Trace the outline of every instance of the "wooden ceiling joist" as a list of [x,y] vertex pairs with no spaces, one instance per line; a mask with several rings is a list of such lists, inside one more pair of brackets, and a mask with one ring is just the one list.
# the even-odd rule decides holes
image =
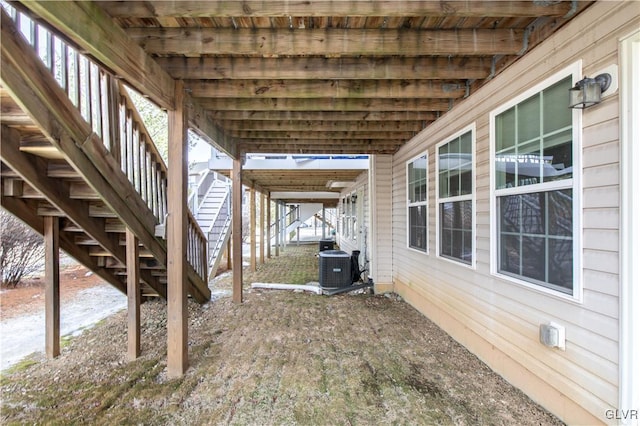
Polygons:
[[216,120],[241,120],[278,121],[282,122],[297,121],[325,121],[329,122],[334,121],[382,122],[415,121],[434,121],[438,116],[437,112],[421,111],[285,111],[255,110],[213,110],[208,113],[210,117]]
[[159,57],[155,60],[175,79],[196,79],[200,80],[223,79],[227,80],[282,79],[292,80],[305,79],[326,79],[328,75],[333,79],[385,80],[438,79],[470,80],[487,78],[491,71],[491,59],[484,57],[470,56],[454,58],[432,56],[414,57],[347,57],[337,58],[315,57],[296,57],[274,58],[252,57],[203,57],[193,58],[181,56]]
[[481,17],[485,16],[500,17],[517,16],[521,17],[542,16],[564,16],[570,9],[570,5],[563,3],[523,1],[505,2],[501,1],[456,0],[403,1],[399,8],[396,0],[368,0],[346,1],[324,0],[310,2],[285,0],[207,0],[195,1],[184,0],[180,1],[155,1],[151,3],[144,1],[104,1],[104,7],[112,16],[121,18],[182,17],[237,17],[241,16],[272,17],[305,16],[319,17],[326,16],[344,17],[355,16],[365,17],[370,16],[436,16]]
[[275,111],[279,110],[286,111],[376,111],[415,111],[419,112],[438,111],[446,112],[453,106],[449,100],[443,99],[417,98],[406,99],[390,98],[385,99],[315,98],[308,99],[280,98],[196,98],[203,107],[211,110],[264,111]]
[[401,30],[333,29],[252,29],[202,28],[128,28],[126,33],[141,45],[147,53],[162,55],[201,55],[205,54],[274,56],[287,55],[318,55],[331,57],[369,55],[377,56],[388,55],[415,56],[434,55],[514,55],[522,50],[524,42],[524,31],[515,29],[411,30]]
[[194,97],[241,98],[252,98],[256,97],[275,98],[375,98],[379,99],[394,98],[461,98],[466,94],[465,81],[417,80],[412,80],[244,80],[185,80],[185,85]]
[[274,142],[257,140],[247,140],[240,142],[239,147],[240,152],[252,152],[292,154],[316,154],[320,153],[327,154],[346,154],[350,155],[369,154],[394,154],[398,149],[406,141],[402,140],[398,140],[378,142],[369,140],[340,140],[334,141],[320,140],[309,142],[309,140],[295,140]]
[[401,131],[420,132],[424,127],[424,122],[420,121],[352,121],[313,121],[307,120],[293,121],[289,121],[227,120],[219,123],[230,132],[241,130],[242,131],[303,131],[316,132],[339,131],[345,132],[350,131],[378,132],[393,131]]
[[367,131],[324,131],[320,132],[298,131],[246,131],[238,130],[230,133],[239,140],[257,139],[258,140],[277,140],[281,141],[294,140],[307,140],[312,141],[321,140],[325,141],[348,140],[391,140],[395,139],[400,140],[407,140],[414,136],[415,132]]
[[[157,89],[167,77],[184,80],[188,95],[189,122],[197,132],[236,159],[246,152],[296,154],[393,154],[414,135],[470,96],[479,88],[591,4],[581,0],[544,1],[424,0],[323,0],[315,1],[271,0],[144,1],[130,0],[90,2],[25,2],[25,6],[43,17],[117,74],[157,102],[164,92]],[[146,87],[160,69],[162,78]],[[257,181],[257,185],[269,190],[268,184]],[[134,59],[143,54],[142,62]]]

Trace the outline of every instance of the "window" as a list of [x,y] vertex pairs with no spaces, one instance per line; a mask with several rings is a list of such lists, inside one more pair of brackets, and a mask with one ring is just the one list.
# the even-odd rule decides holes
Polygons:
[[358,219],[357,213],[358,207],[358,198],[355,192],[350,195],[351,203],[351,226],[352,230],[351,231],[352,238],[355,242],[359,234],[357,219]]
[[576,213],[578,209],[575,197],[577,178],[573,173],[578,145],[572,110],[567,107],[567,94],[572,85],[573,76],[579,78],[579,70],[571,75],[569,70],[543,84],[533,95],[512,103],[491,114],[493,163],[493,192],[496,232],[494,271],[501,275],[523,283],[574,296],[577,266],[577,250]]
[[464,130],[452,139],[436,146],[437,156],[437,190],[438,256],[469,265],[473,265],[474,255],[474,204],[473,200],[474,164],[474,127]]
[[407,208],[408,222],[408,247],[424,252],[428,252],[427,231],[427,218],[428,214],[427,207],[427,153],[407,162],[407,178],[408,200]]

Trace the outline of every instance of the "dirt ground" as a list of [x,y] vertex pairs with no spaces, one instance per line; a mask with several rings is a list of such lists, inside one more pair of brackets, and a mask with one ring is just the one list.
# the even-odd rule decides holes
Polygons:
[[[126,359],[126,312],[118,313],[72,340],[56,360],[45,360],[38,354],[2,376],[0,384],[2,395],[0,424],[260,424],[500,424],[541,425],[562,423],[497,375],[425,317],[394,295],[349,294],[330,297],[285,291],[247,290],[244,304],[233,304],[228,295],[201,306],[189,301],[189,346],[190,368],[182,379],[169,380],[166,375],[166,304],[158,300],[142,305],[142,357],[130,363]],[[317,279],[317,259],[312,248],[291,249],[260,267],[257,273],[245,273],[245,281],[304,283]],[[230,289],[230,275],[218,281],[216,289]]]
[[[5,319],[14,317],[30,313],[42,308],[44,304],[44,282],[42,277],[31,277],[26,279],[16,287],[2,287],[0,295],[0,318]],[[79,291],[98,285],[103,281],[100,278],[89,271],[83,266],[75,264],[76,265],[66,267],[60,271],[60,296],[63,303],[74,298]]]

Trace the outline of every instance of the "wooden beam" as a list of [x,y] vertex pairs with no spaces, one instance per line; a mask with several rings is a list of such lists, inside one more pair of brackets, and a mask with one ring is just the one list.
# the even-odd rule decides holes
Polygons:
[[127,315],[128,349],[127,352],[129,361],[139,358],[141,349],[140,344],[140,305],[141,301],[140,282],[139,253],[139,247],[138,240],[133,232],[128,229],[126,231],[126,262],[127,284],[127,302],[128,300]]
[[233,282],[232,298],[234,303],[243,303],[243,292],[242,287],[243,283],[242,242],[242,164],[240,159],[233,159],[232,179],[232,237],[233,241],[232,246]]
[[402,121],[424,121],[429,122],[438,118],[438,114],[434,112],[424,111],[353,111],[349,112],[345,111],[274,111],[264,110],[260,111],[244,110],[215,110],[209,111],[209,115],[216,120],[232,120],[249,121],[253,120],[264,121],[279,121],[283,122],[290,121],[336,122],[341,121],[360,122],[364,123],[380,121],[386,122],[391,121],[399,122]]
[[181,81],[176,81],[175,86],[175,93],[176,109],[169,111],[168,185],[167,190],[168,217],[167,222],[167,281],[167,337],[168,341],[167,364],[168,376],[172,378],[181,377],[186,371],[188,367],[188,320],[187,297],[187,225],[187,122],[186,109],[184,105],[184,88]]
[[245,29],[211,28],[131,28],[126,30],[128,35],[140,44],[147,53],[162,55],[247,55],[270,56],[300,55],[355,56],[375,56],[396,55],[400,56],[455,55],[515,55],[522,49],[524,31],[513,29],[400,30],[390,29],[381,30],[328,28],[324,29]]
[[417,132],[409,131],[359,131],[354,131],[259,131],[237,131],[229,132],[239,141],[245,141],[253,139],[266,141],[269,140],[276,140],[284,142],[288,140],[297,140],[301,141],[305,140],[318,141],[322,140],[327,141],[344,140],[348,140],[352,138],[358,140],[382,140],[386,141],[393,140],[408,140],[415,136]]
[[201,104],[203,108],[212,110],[263,111],[331,111],[359,112],[400,111],[434,112],[439,111],[444,112],[449,110],[453,105],[449,100],[441,99],[422,99],[418,98],[402,99],[393,98],[381,99],[351,99],[341,98],[337,99],[327,98],[302,99],[286,98],[239,98],[235,99],[197,98]]
[[[259,149],[259,152],[267,154],[269,149],[281,148],[290,148],[289,153],[300,153],[298,149],[304,149],[313,153],[324,153],[321,149],[330,148],[340,148],[346,150],[356,150],[360,149],[365,150],[394,148],[407,142],[406,139],[381,140],[371,139],[336,139],[332,140],[324,139],[290,139],[286,140],[250,139],[244,139],[240,141],[239,148],[253,153],[252,149]],[[363,154],[366,152],[358,152]]]
[[232,138],[225,134],[225,131],[214,122],[199,102],[195,101],[190,97],[187,98],[188,112],[188,118],[190,126],[202,137],[209,143],[224,152],[232,158],[236,158],[238,154],[236,144]]
[[256,249],[256,236],[257,232],[256,219],[256,193],[255,188],[251,187],[249,190],[250,194],[250,209],[249,207],[250,213],[250,271],[255,272],[257,268]]
[[59,220],[57,217],[47,216],[44,220],[45,269],[45,349],[47,357],[51,359],[57,357],[60,353],[60,286],[59,263]]
[[84,1],[72,2],[30,1],[21,3],[54,27],[79,46],[90,55],[142,93],[150,98],[163,108],[171,109],[174,105],[173,90],[173,80],[144,50],[128,37],[124,31],[114,23],[111,17],[102,10],[97,3]]
[[414,79],[396,80],[339,80],[333,79],[311,80],[298,80],[271,79],[267,80],[185,80],[185,86],[190,89],[193,97],[238,98],[252,98],[256,97],[271,98],[415,98],[436,98],[440,99],[461,98],[466,95],[465,81],[421,80]]
[[313,121],[309,120],[291,121],[281,121],[283,122],[264,120],[228,120],[219,122],[220,126],[225,128],[229,133],[236,130],[247,131],[306,131],[317,132],[340,131],[386,132],[397,131],[418,132],[424,129],[425,125],[425,121],[392,121],[388,122],[346,121]]
[[381,16],[394,17],[413,16],[472,17],[507,17],[564,16],[570,9],[570,2],[552,3],[539,3],[528,1],[508,1],[449,0],[445,2],[438,0],[413,0],[403,1],[400,8],[396,0],[345,1],[323,0],[310,2],[302,1],[298,2],[287,0],[245,0],[241,2],[234,0],[184,0],[180,1],[150,3],[145,1],[103,1],[99,3],[111,16],[121,18],[182,17],[287,17],[291,16],[318,17],[377,17]]
[[491,62],[489,58],[476,56],[457,58],[431,56],[411,57],[347,57],[337,58],[315,57],[291,57],[273,58],[251,57],[160,57],[155,60],[175,79],[215,80],[232,80],[285,79],[289,80],[326,79],[328,75],[335,79],[386,80],[436,79],[471,80],[487,78],[491,71]]

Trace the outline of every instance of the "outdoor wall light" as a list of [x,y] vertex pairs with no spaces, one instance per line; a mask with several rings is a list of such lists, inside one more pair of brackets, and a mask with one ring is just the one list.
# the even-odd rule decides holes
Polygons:
[[597,75],[595,78],[590,78],[586,77],[576,83],[573,88],[569,89],[570,99],[569,108],[583,109],[597,104],[601,102],[601,95],[610,87],[612,79],[611,75],[607,73]]

